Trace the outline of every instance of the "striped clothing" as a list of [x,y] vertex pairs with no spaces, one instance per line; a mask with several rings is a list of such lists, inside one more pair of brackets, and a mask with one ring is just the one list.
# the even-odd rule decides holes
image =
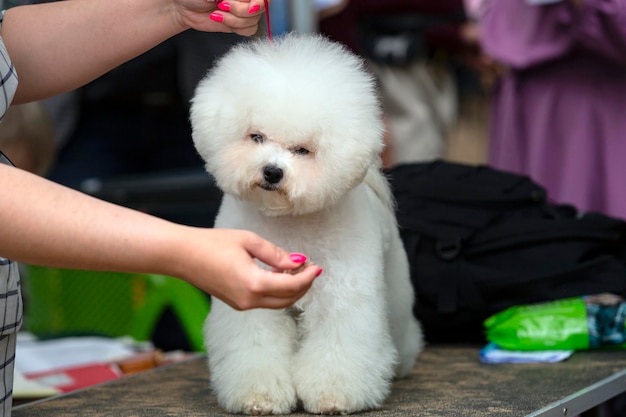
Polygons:
[[[22,324],[22,303],[18,265],[10,260],[0,257],[0,417],[7,417],[11,415],[14,366],[15,360],[15,352],[17,332]],[[0,37],[0,121],[4,116],[7,109],[13,98],[18,82],[16,73],[3,42]],[[0,163],[12,164],[7,158],[0,153]],[[0,28],[4,15],[3,11],[0,15]]]

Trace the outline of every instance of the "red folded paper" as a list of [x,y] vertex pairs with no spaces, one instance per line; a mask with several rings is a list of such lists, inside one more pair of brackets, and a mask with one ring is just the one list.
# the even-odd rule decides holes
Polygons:
[[23,374],[26,378],[44,385],[56,388],[62,392],[68,392],[119,378],[122,374],[117,365],[105,363],[92,364],[33,373]]

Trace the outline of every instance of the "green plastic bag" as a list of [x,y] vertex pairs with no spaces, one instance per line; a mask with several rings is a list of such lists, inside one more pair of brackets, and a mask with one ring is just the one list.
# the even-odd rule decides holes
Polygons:
[[626,348],[626,303],[619,297],[609,294],[572,298],[536,304],[512,307],[488,318],[484,323],[487,339],[503,348],[513,350],[583,350],[608,346]]

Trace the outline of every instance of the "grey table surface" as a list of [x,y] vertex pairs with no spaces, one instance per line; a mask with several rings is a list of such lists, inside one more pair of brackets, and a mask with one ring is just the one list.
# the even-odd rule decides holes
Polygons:
[[[626,390],[626,378],[621,378],[620,373],[626,369],[626,350],[613,350],[578,352],[566,361],[552,364],[509,364],[487,365],[479,363],[479,347],[429,346],[421,355],[411,377],[393,382],[392,393],[380,409],[359,413],[373,416],[470,417],[477,416],[510,417],[564,415],[573,417],[574,413],[563,413],[563,399],[577,400],[585,405],[601,397],[590,394],[606,392],[604,381],[613,377],[621,380],[611,382],[613,390],[606,398]],[[205,357],[190,360],[125,377],[115,381],[13,408],[13,417],[96,416],[231,416],[220,408],[208,385],[208,374]],[[299,416],[309,415],[300,411],[292,415]]]

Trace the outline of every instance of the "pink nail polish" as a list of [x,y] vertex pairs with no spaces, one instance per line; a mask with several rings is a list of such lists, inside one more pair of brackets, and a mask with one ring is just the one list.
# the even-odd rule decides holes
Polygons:
[[322,274],[323,270],[324,269],[320,268],[317,273],[316,276],[317,277],[318,277]]
[[231,7],[230,3],[223,1],[219,3],[218,4],[217,8],[223,11],[228,12],[229,12],[231,8]]
[[258,5],[254,5],[248,10],[248,14],[253,14],[259,11],[261,7]]
[[307,258],[305,255],[297,253],[293,253],[289,255],[292,261],[298,263],[302,263],[306,262]]
[[220,23],[224,21],[224,17],[220,14],[214,12],[209,15],[210,19],[216,22],[220,22]]

